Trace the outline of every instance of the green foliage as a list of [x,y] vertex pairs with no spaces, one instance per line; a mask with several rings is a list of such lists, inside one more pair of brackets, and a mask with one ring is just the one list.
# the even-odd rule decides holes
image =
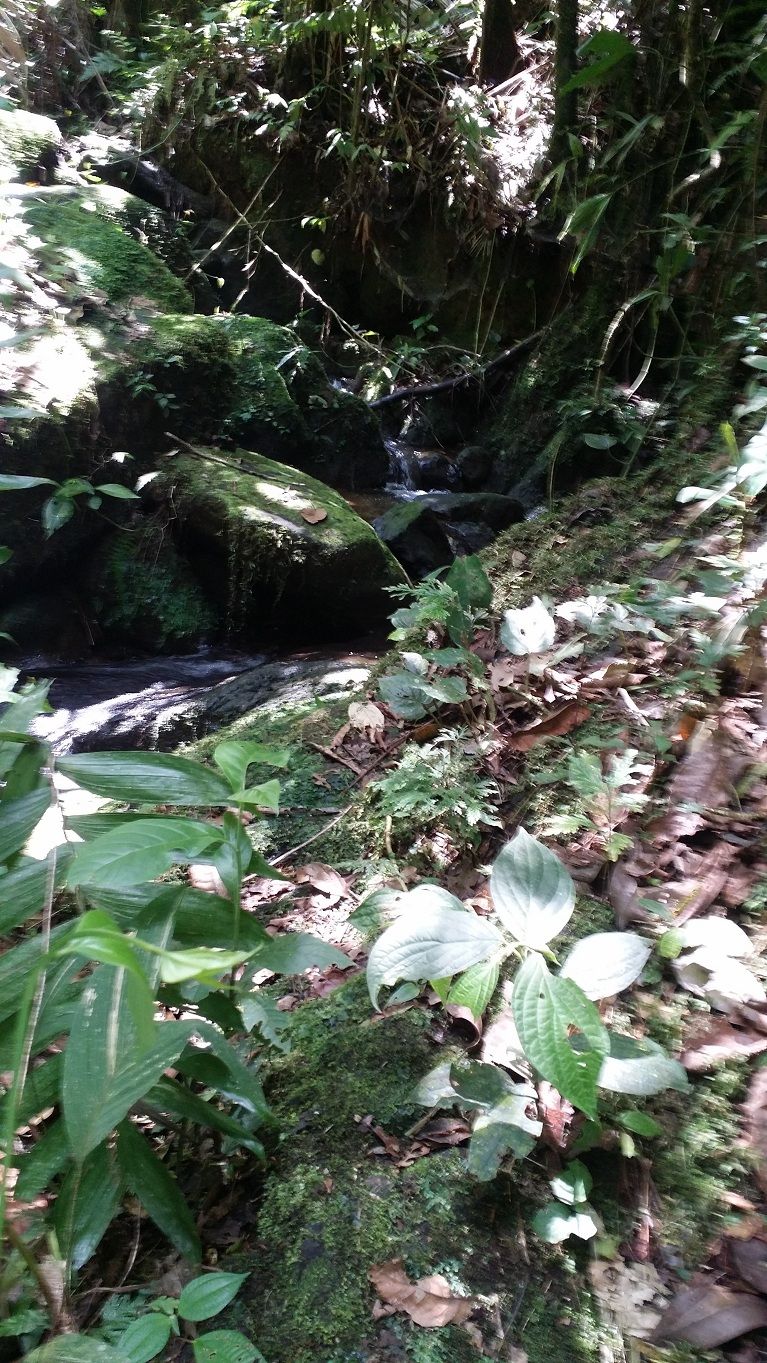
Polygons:
[[[227,1038],[248,1029],[246,1006],[253,994],[247,971],[237,984],[230,972],[247,961],[253,970],[298,971],[317,961],[345,966],[345,956],[304,934],[275,941],[240,907],[243,878],[251,873],[276,875],[255,850],[238,816],[244,808],[276,810],[279,787],[274,780],[249,785],[252,766],[285,766],[287,753],[256,743],[224,741],[213,750],[217,770],[183,758],[155,753],[93,753],[60,759],[60,768],[82,788],[129,805],[164,806],[164,814],[124,812],[75,816],[64,825],[82,839],[73,850],[55,848],[40,868],[23,854],[27,841],[56,797],[46,747],[25,735],[28,726],[45,701],[45,686],[11,690],[16,674],[6,670],[0,738],[3,873],[0,877],[0,925],[13,935],[0,966],[0,1055],[4,1074],[10,1075],[0,1106],[6,1173],[0,1192],[2,1217],[8,1167],[18,1169],[17,1194],[30,1199],[47,1193],[58,1243],[70,1276],[93,1254],[127,1191],[133,1194],[180,1253],[193,1259],[201,1255],[196,1226],[183,1193],[160,1152],[169,1150],[177,1117],[222,1134],[233,1148],[264,1156],[255,1130],[273,1122],[257,1076]],[[213,865],[222,878],[228,899],[162,881],[166,871],[197,858]],[[189,1292],[182,1309],[188,1318],[202,1319],[226,1304],[214,1289],[235,1291],[239,1281],[220,1275],[203,1281],[213,1296],[207,1307]],[[53,923],[53,898],[65,885],[76,891],[78,914],[65,897]],[[14,1134],[34,1121],[40,1138],[26,1150]],[[151,1126],[134,1124],[133,1113],[146,1101],[153,1113]],[[223,1361],[232,1342],[220,1338],[209,1345]],[[202,813],[198,819],[166,812],[174,805]],[[205,817],[211,808],[226,811],[216,820]]]
[[463,837],[468,829],[471,840],[476,840],[478,826],[500,825],[494,807],[498,792],[495,781],[479,774],[476,768],[476,745],[465,731],[445,730],[433,743],[406,745],[396,766],[391,772],[371,783],[370,790],[376,794],[378,811],[404,826],[409,834],[436,824]]
[[[607,1029],[594,1002],[627,989],[640,975],[651,953],[651,944],[634,933],[596,933],[579,940],[557,974],[550,970],[551,941],[568,924],[576,903],[570,874],[554,854],[520,827],[493,864],[490,889],[499,925],[478,917],[453,896],[433,885],[422,885],[401,895],[387,906],[393,920],[371,949],[366,972],[373,1006],[377,1006],[382,987],[404,981],[431,981],[448,1002],[462,995],[479,1018],[497,985],[498,967],[513,957],[521,961],[512,985],[512,1013],[518,1039],[515,1062],[523,1061],[593,1121],[597,1120],[598,1090],[647,1095],[687,1085],[684,1069],[652,1044]],[[527,1085],[515,1085],[495,1065],[472,1063],[465,1071],[443,1066],[423,1081],[417,1097],[428,1106],[459,1106],[480,1111],[470,1143],[469,1166],[478,1178],[492,1178],[508,1152],[521,1158],[533,1148],[542,1127],[527,1111],[536,1091]],[[583,1197],[571,1197],[574,1211],[563,1220],[559,1208],[542,1214],[541,1227],[550,1240],[597,1231]]]

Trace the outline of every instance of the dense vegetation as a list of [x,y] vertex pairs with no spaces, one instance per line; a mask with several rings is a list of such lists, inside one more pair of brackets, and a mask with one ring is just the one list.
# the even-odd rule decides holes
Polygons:
[[[760,2],[531,0],[239,0],[204,10],[190,1],[12,2],[0,15],[0,367],[0,638],[0,1359],[44,1363],[403,1363],[760,1360],[767,1340],[767,974],[764,915],[767,904],[767,297],[767,17]],[[60,672],[233,654],[240,675],[173,700],[122,749],[107,730],[50,727]]]

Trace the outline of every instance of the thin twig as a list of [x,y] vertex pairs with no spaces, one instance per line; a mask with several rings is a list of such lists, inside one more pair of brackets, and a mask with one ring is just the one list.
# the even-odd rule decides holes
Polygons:
[[374,400],[368,404],[373,410],[388,404],[413,398],[430,396],[453,390],[472,383],[481,383],[489,372],[504,365],[526,351],[544,335],[545,329],[540,329],[504,351],[478,370],[464,372],[456,377],[436,382],[401,388]]

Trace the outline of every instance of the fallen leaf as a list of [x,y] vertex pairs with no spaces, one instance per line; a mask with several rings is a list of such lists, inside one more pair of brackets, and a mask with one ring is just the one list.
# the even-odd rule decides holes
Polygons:
[[735,1240],[730,1243],[730,1259],[743,1281],[763,1294],[767,1294],[767,1241],[756,1237],[743,1241]]
[[565,1151],[577,1136],[578,1131],[583,1124],[583,1118],[567,1100],[547,1081],[540,1081],[538,1087],[539,1111],[543,1124],[542,1139],[543,1143],[560,1153]]
[[673,1298],[652,1336],[654,1342],[681,1340],[703,1350],[713,1349],[750,1331],[767,1325],[767,1302],[752,1294],[733,1291],[715,1284],[706,1282],[686,1289]]
[[329,907],[338,902],[348,894],[348,886],[346,880],[335,870],[331,867],[322,863],[310,863],[298,869],[295,874],[296,884],[309,884],[315,887],[322,895],[327,897],[329,903],[324,907]]
[[654,1266],[646,1262],[626,1264],[621,1260],[609,1261],[598,1259],[590,1263],[588,1271],[592,1287],[598,1299],[612,1314],[621,1330],[631,1337],[648,1338],[658,1326],[667,1297],[667,1293]]
[[668,788],[669,811],[653,825],[652,833],[657,840],[672,841],[682,837],[689,837],[706,824],[705,810],[718,809],[728,806],[735,793],[736,786],[748,763],[748,755],[736,746],[731,736],[719,728],[714,728],[714,720],[707,720],[701,724],[693,736],[686,753],[677,766]]
[[525,752],[529,750],[537,743],[551,737],[564,735],[587,720],[591,713],[589,707],[575,701],[563,705],[556,711],[536,723],[512,735],[508,741],[508,745],[513,751]]
[[411,1282],[404,1270],[403,1260],[392,1260],[372,1268],[368,1274],[380,1300],[373,1309],[374,1318],[403,1311],[417,1324],[425,1328],[439,1328],[451,1324],[460,1324],[466,1321],[478,1304],[475,1299],[456,1295],[443,1275],[433,1275]]
[[739,1009],[729,1018],[716,1021],[689,1042],[681,1056],[681,1062],[687,1070],[693,1073],[702,1073],[729,1059],[753,1056],[767,1051],[767,1017],[764,1018],[765,1028],[737,1026],[737,1021],[740,1015]]
[[372,741],[383,733],[386,722],[384,712],[373,702],[369,700],[365,702],[351,702],[348,708],[348,716],[351,727],[361,731]]
[[219,873],[215,867],[205,864],[191,863],[188,868],[189,883],[194,889],[226,898],[230,898]]
[[318,507],[310,506],[300,510],[300,514],[305,521],[310,524],[317,524],[327,519],[328,513],[326,510]]

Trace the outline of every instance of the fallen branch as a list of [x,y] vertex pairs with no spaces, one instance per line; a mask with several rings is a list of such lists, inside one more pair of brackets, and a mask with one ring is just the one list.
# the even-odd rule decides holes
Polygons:
[[405,388],[401,388],[372,401],[368,404],[372,410],[397,401],[403,401],[412,398],[431,396],[450,391],[454,391],[464,385],[483,382],[488,373],[508,363],[526,351],[544,335],[544,329],[540,329],[501,353],[478,370],[465,372],[456,377],[436,382],[416,385]]

